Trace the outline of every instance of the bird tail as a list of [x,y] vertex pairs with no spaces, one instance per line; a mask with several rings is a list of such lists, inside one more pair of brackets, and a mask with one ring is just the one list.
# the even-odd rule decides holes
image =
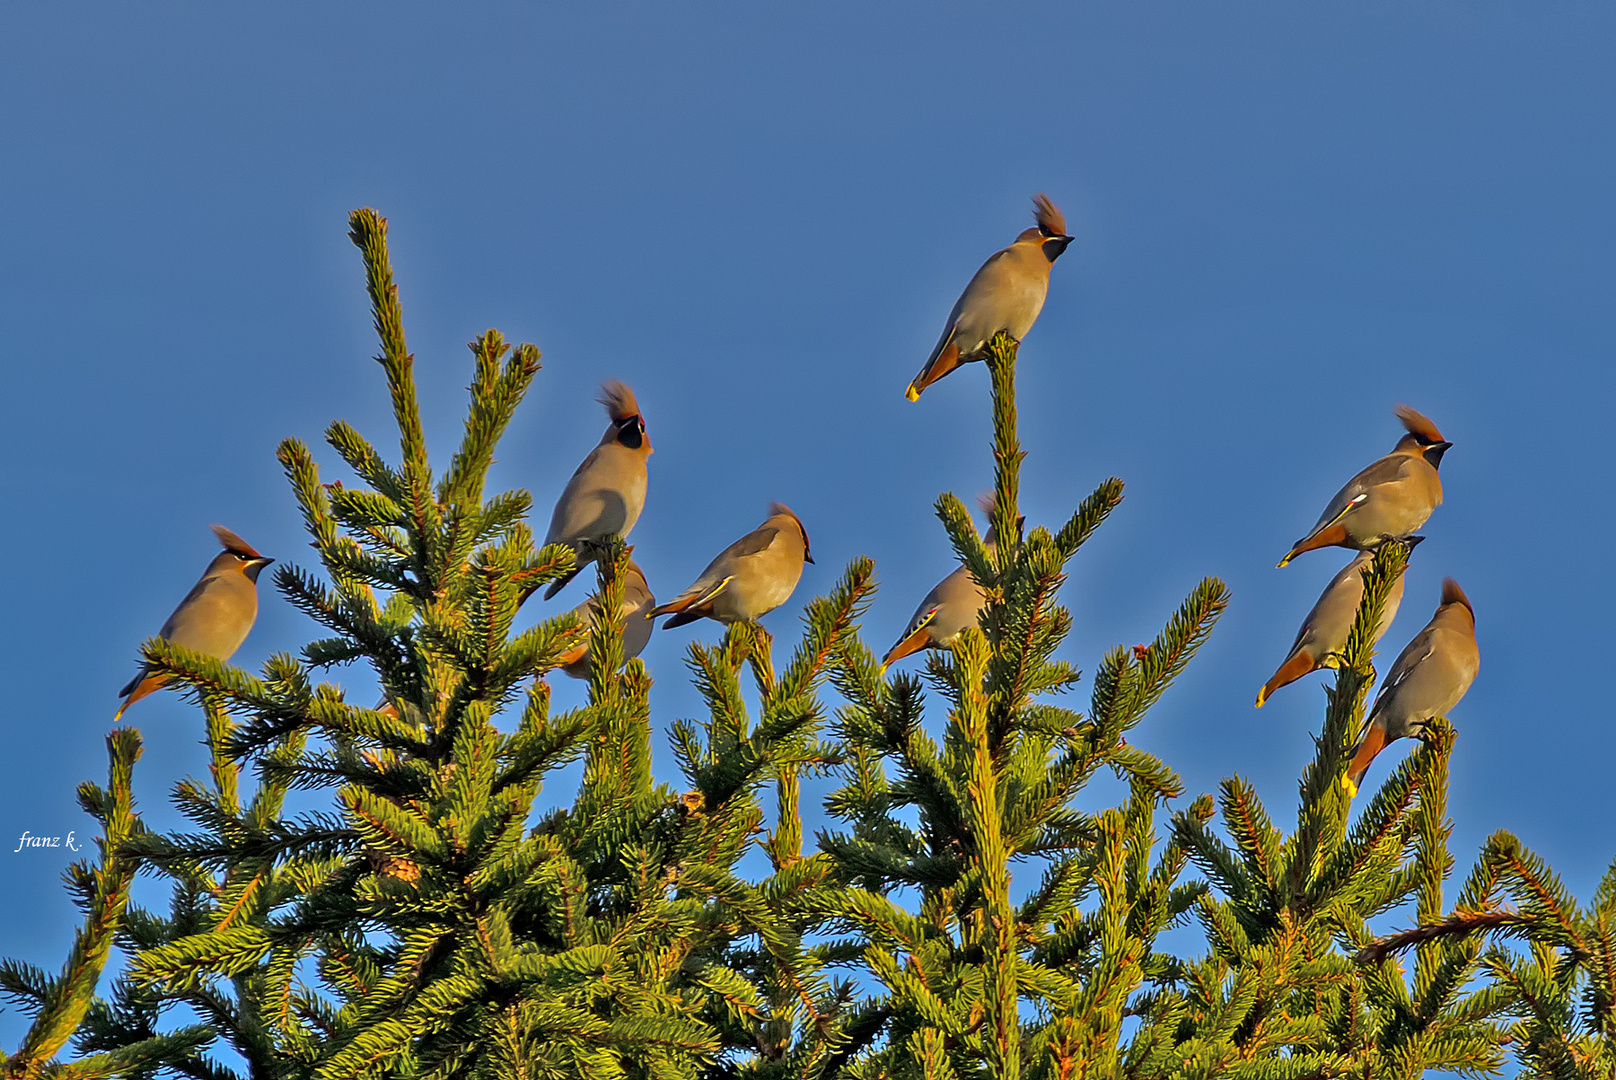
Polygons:
[[589,642],[586,638],[556,658],[555,664],[557,668],[566,669],[572,667],[585,659],[589,651]]
[[712,609],[712,601],[733,581],[733,574],[723,578],[715,585],[702,591],[694,586],[666,604],[654,608],[647,614],[647,618],[655,618],[663,614],[674,615],[664,624],[663,629],[670,629],[687,624],[710,614]]
[[948,374],[961,364],[960,349],[953,340],[954,332],[952,326],[914,380],[909,385],[906,391],[906,398],[912,402],[917,401],[921,393],[928,387]]
[[1325,547],[1341,545],[1347,540],[1346,526],[1338,522],[1316,531],[1309,536],[1297,542],[1277,566],[1282,568],[1300,554]]
[[548,600],[552,598],[570,583],[582,570],[583,566],[578,566],[562,577],[551,583],[544,593],[543,599]]
[[883,670],[896,661],[920,651],[927,647],[930,643],[930,636],[924,623],[892,647],[884,657],[881,663]]
[[664,625],[664,629],[684,625],[701,617],[701,613],[690,610],[701,595],[693,591],[682,594],[665,604],[654,607],[646,614],[646,618],[653,619],[665,614],[674,615]]
[[1371,722],[1341,782],[1349,797],[1355,797],[1359,787],[1370,765],[1387,743],[1385,728],[1380,723]]
[[163,674],[148,673],[144,668],[136,677],[120,691],[119,696],[125,699],[118,708],[113,719],[114,723],[118,722],[127,708],[162,687],[167,682],[167,676]]
[[1299,650],[1289,657],[1259,691],[1254,706],[1261,709],[1269,696],[1278,689],[1291,683],[1317,669],[1319,665],[1303,651]]

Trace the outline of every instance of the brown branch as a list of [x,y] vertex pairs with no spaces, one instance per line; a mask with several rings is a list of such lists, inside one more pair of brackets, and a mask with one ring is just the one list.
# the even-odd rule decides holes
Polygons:
[[1357,953],[1355,959],[1360,964],[1378,963],[1388,955],[1437,938],[1465,935],[1526,922],[1520,915],[1507,909],[1468,910],[1460,908],[1442,921],[1417,926],[1407,930],[1377,939]]

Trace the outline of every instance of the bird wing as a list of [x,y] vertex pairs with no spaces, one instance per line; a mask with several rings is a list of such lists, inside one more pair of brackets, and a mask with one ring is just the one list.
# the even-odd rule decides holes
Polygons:
[[586,483],[586,477],[600,458],[602,447],[595,447],[580,464],[570,478],[554,507],[552,518],[544,544],[567,542],[595,515],[580,513],[583,509],[581,495]]
[[766,550],[771,546],[779,531],[778,526],[764,526],[753,531],[735,542],[720,555],[719,559],[744,557],[757,554]]
[[1396,481],[1408,475],[1413,460],[1405,455],[1388,455],[1365,468],[1337,493],[1328,505],[1315,526],[1308,534],[1309,538],[1318,534],[1338,521],[1350,510],[1367,499],[1371,490],[1384,484]]
[[251,628],[257,613],[256,587],[241,574],[207,576],[195,586],[165,623],[160,632],[161,636],[179,645],[226,661],[243,642]]
[[1403,453],[1385,456],[1371,464],[1354,477],[1338,496],[1350,498],[1382,485],[1399,481],[1411,475],[1417,460]]
[[687,610],[704,608],[724,590],[733,581],[733,575],[726,575],[710,586],[687,605]]
[[[984,308],[994,308],[993,299],[1007,284],[1014,275],[1009,259],[1010,248],[994,253],[979,269],[965,288],[950,314],[948,336],[957,337],[963,331],[966,336],[958,341],[964,355],[971,356],[991,337],[993,331],[984,329]],[[1001,321],[987,315],[986,322]],[[941,352],[944,343],[940,343],[937,353]]]
[[956,303],[942,334],[934,349],[922,367],[922,374],[928,371],[952,341],[956,333],[956,321],[959,310],[959,303]]
[[[778,526],[766,525],[747,534],[732,544],[712,560],[692,584],[672,600],[656,609],[661,613],[694,611],[703,608],[728,586],[735,577],[737,559],[759,554],[768,549],[780,531]],[[669,622],[670,627],[680,623]]]
[[1389,707],[1419,666],[1430,657],[1435,650],[1436,642],[1434,631],[1430,626],[1419,633],[1399,655],[1376,697],[1371,713],[1371,719]]
[[215,577],[204,577],[196,583],[164,623],[159,631],[158,636],[173,641],[174,634],[186,620],[186,616],[208,591],[210,587],[220,580]]
[[637,519],[644,496],[644,458],[614,443],[595,447],[577,468],[557,501],[545,543],[573,543],[583,538],[596,539],[613,532],[626,536]]

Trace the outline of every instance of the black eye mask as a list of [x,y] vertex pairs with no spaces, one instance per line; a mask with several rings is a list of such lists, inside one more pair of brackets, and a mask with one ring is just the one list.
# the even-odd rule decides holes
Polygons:
[[635,416],[622,421],[616,439],[619,444],[631,449],[637,450],[643,445],[645,428],[641,417]]

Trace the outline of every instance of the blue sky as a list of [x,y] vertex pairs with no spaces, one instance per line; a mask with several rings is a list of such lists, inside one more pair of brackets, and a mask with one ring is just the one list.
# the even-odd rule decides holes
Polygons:
[[[58,879],[69,853],[12,850],[20,833],[94,835],[72,788],[105,772],[102,738],[136,654],[214,553],[207,524],[221,521],[281,560],[313,561],[272,450],[288,434],[313,442],[339,416],[381,441],[391,431],[346,211],[369,204],[386,215],[431,441],[441,463],[458,432],[473,336],[490,325],[543,349],[545,367],[502,448],[495,482],[535,493],[537,525],[603,425],[595,386],[617,376],[637,389],[655,446],[648,507],[632,539],[656,593],[671,596],[780,498],[805,519],[817,556],[792,603],[765,621],[781,637],[853,555],[874,556],[882,584],[865,633],[884,649],[951,558],[930,504],[943,489],[969,498],[990,482],[986,372],[974,365],[907,404],[902,395],[969,274],[1029,223],[1028,196],[1043,189],[1064,207],[1074,236],[1019,365],[1028,519],[1055,525],[1105,476],[1126,480],[1128,499],[1074,563],[1065,595],[1076,625],[1063,654],[1090,673],[1106,647],[1147,640],[1202,575],[1223,576],[1234,600],[1208,646],[1135,737],[1179,770],[1193,794],[1238,771],[1287,819],[1324,702],[1315,677],[1250,706],[1342,552],[1273,567],[1341,483],[1397,440],[1394,403],[1414,403],[1456,444],[1442,465],[1448,500],[1427,526],[1385,662],[1425,623],[1446,574],[1462,582],[1478,611],[1482,674],[1457,710],[1452,805],[1460,870],[1492,829],[1513,828],[1585,897],[1616,851],[1605,617],[1613,586],[1609,560],[1616,151],[1616,14],[1609,6],[1428,3],[1146,3],[1073,5],[487,5],[447,12],[420,5],[10,5],[0,16],[0,352],[8,385],[0,404],[9,618],[0,625],[7,780],[0,788],[0,952],[57,968],[73,926]],[[197,714],[166,693],[130,711],[148,741],[136,788],[150,825],[176,827],[166,789],[205,766]],[[661,723],[698,711],[680,658],[702,626],[656,634],[648,653]],[[316,635],[307,620],[267,592],[260,621],[236,660],[251,667]],[[575,585],[544,612],[583,599]]]

